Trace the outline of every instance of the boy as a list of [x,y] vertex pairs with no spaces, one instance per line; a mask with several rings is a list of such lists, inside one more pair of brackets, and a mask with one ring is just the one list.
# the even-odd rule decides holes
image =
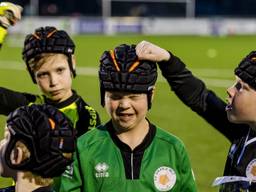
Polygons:
[[75,76],[75,64],[76,66],[74,55],[75,49],[75,45],[70,37],[65,31],[56,29],[55,27],[42,27],[37,29],[36,29],[34,33],[27,35],[24,43],[23,54],[23,58],[26,63],[26,65],[33,82],[37,84],[43,95],[32,95],[34,94],[16,92],[5,88],[0,88],[0,114],[8,115],[12,111],[21,106],[28,105],[34,103],[39,104],[46,103],[54,106],[67,115],[73,123],[78,135],[79,136],[86,132],[87,130],[100,124],[99,114],[81,98],[72,88],[72,80]]
[[256,52],[254,51],[247,55],[236,68],[235,71],[236,80],[234,85],[227,89],[228,96],[227,100],[227,104],[214,94],[215,93],[207,89],[204,83],[190,72],[182,61],[171,53],[151,43],[143,41],[137,45],[136,52],[139,58],[154,61],[158,63],[163,75],[167,80],[171,88],[180,99],[188,106],[202,117],[219,131],[231,142],[231,146],[227,158],[223,176],[215,180],[214,185],[221,185],[220,191],[224,192],[239,191],[256,191],[256,176],[255,172],[256,162],[256,138],[255,140],[256,132],[256,120],[255,116],[256,102],[256,86],[255,82],[256,72]]
[[[74,56],[75,48],[75,44],[65,31],[56,29],[55,27],[42,27],[35,30],[34,34],[27,35],[24,43],[23,54],[23,58],[26,63],[26,65],[33,82],[37,84],[43,95],[35,95],[28,93],[23,93],[14,91],[1,87],[0,88],[0,114],[8,115],[12,111],[21,106],[34,104],[41,104],[45,103],[54,106],[64,113],[72,122],[77,132],[77,136],[79,136],[86,132],[91,128],[100,124],[100,119],[98,113],[81,98],[72,88],[72,80],[75,76],[75,60]],[[57,190],[59,182],[55,180]],[[67,172],[73,170],[67,170]]]
[[90,191],[97,192],[101,191],[108,192],[131,192],[138,191],[142,192],[157,191],[188,192],[196,191],[195,184],[187,153],[182,142],[174,136],[162,130],[151,123],[146,117],[148,111],[151,107],[151,103],[153,98],[153,92],[157,76],[157,70],[155,62],[145,61],[139,61],[135,52],[135,45],[130,46],[123,44],[110,51],[105,51],[102,56],[100,62],[99,74],[101,97],[101,103],[106,109],[107,113],[111,116],[111,120],[107,123],[94,129],[79,138],[77,152],[74,163],[74,173],[68,177],[62,176],[62,180],[61,191]]
[[12,172],[12,175],[16,182],[17,185],[1,191],[7,191],[26,192],[30,191],[37,192],[41,191],[43,192],[52,191],[51,186],[53,179],[51,178],[61,175],[64,171],[66,166],[70,165],[72,161],[72,154],[75,150],[76,140],[76,134],[71,122],[66,118],[64,114],[52,106],[43,104],[42,106],[38,105],[25,106],[17,109],[8,116],[6,129],[5,132],[5,137],[0,144],[0,174],[4,176],[10,176],[9,173]]

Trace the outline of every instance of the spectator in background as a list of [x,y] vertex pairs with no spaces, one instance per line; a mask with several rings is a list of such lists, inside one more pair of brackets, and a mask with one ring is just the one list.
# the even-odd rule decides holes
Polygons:
[[75,150],[76,142],[76,134],[71,122],[67,119],[65,115],[54,107],[49,105],[43,104],[45,105],[37,105],[25,106],[17,109],[8,116],[5,132],[5,137],[0,144],[0,174],[3,176],[12,176],[16,183],[16,185],[5,189],[0,189],[0,191],[11,192],[11,191],[22,192],[50,192],[54,190],[51,187],[53,180],[52,178],[60,175],[65,171],[65,167],[71,164],[72,160],[72,155]]

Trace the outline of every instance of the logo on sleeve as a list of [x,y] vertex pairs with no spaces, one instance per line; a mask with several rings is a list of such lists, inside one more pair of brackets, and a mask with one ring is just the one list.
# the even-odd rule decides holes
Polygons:
[[246,171],[246,175],[251,181],[255,182],[256,180],[256,159],[252,159],[254,160],[251,160],[249,164],[247,166]]
[[98,163],[95,167],[96,172],[95,174],[96,178],[103,177],[109,177],[109,171],[108,173],[109,166],[104,162],[102,163]]
[[160,191],[170,191],[168,190],[172,189],[176,182],[176,175],[175,171],[171,168],[170,167],[162,166],[155,171],[154,176],[154,184],[156,188]]

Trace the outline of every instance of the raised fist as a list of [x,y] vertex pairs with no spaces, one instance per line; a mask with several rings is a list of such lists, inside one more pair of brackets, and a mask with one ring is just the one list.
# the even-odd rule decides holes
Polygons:
[[136,47],[136,53],[140,61],[141,60],[149,60],[155,62],[167,61],[170,59],[170,55],[168,51],[156,45],[146,41],[141,41]]
[[11,25],[15,25],[17,21],[21,19],[21,13],[23,9],[22,7],[16,4],[15,4],[8,2],[1,2],[0,5],[0,25],[1,25],[6,28],[7,28]]

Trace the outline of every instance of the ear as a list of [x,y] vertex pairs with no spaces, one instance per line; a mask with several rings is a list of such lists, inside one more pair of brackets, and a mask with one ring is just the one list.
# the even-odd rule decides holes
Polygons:
[[21,163],[23,158],[23,153],[21,148],[19,147],[17,147],[13,149],[11,153],[11,156],[10,160],[11,158],[11,163],[15,165],[17,165]]

